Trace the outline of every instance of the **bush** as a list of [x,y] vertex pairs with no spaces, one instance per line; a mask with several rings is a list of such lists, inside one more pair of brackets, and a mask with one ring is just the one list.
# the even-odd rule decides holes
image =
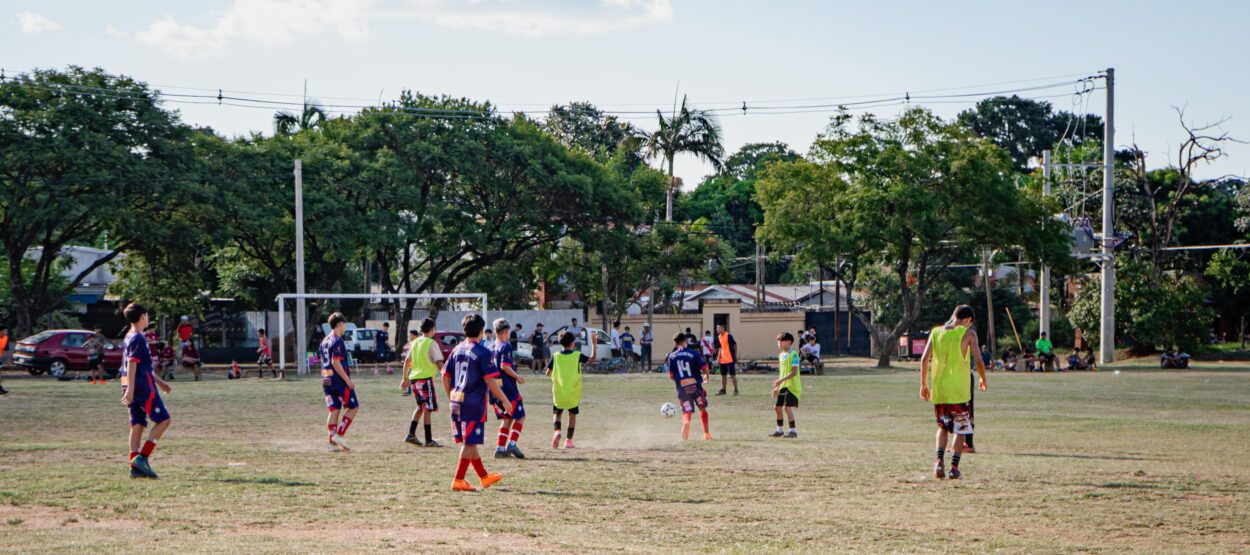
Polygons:
[[[1051,320],[1050,335],[1051,340],[1057,350],[1070,350],[1075,344],[1075,330],[1067,315],[1057,311],[1053,311]],[[1030,346],[1039,337],[1040,323],[1040,318],[1033,318],[1023,325],[1021,329],[1021,340]]]
[[[1199,283],[1187,276],[1168,276],[1156,285],[1151,283],[1149,267],[1143,262],[1125,258],[1117,260],[1116,303],[1116,335],[1131,344],[1136,354],[1147,354],[1160,347],[1167,348],[1175,347],[1193,353],[1208,340],[1210,326],[1216,313],[1205,304],[1205,295]],[[1098,279],[1092,279],[1077,295],[1070,314],[1071,324],[1084,330],[1084,337],[1092,344],[1099,343],[1100,313],[1100,287]]]

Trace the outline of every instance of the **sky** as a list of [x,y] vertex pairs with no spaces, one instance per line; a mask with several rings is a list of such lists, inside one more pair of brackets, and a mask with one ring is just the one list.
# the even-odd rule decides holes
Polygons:
[[[116,1],[0,0],[0,65],[8,75],[35,68],[96,67],[132,76],[168,93],[236,91],[243,96],[298,103],[305,92],[327,104],[372,104],[397,97],[403,89],[492,101],[504,110],[540,112],[553,104],[582,100],[622,113],[644,129],[655,128],[655,109],[671,109],[677,94],[701,108],[720,108],[727,155],[746,143],[781,141],[802,154],[827,124],[830,112],[777,108],[765,115],[763,107],[823,105],[890,97],[981,93],[1055,84],[1055,88],[1019,93],[1023,96],[1044,96],[1059,109],[1072,110],[1076,78],[1116,68],[1116,146],[1141,146],[1153,168],[1175,163],[1176,147],[1185,139],[1175,108],[1184,108],[1186,119],[1198,125],[1227,118],[1222,130],[1250,141],[1250,43],[1246,38],[1250,1],[1212,0],[1193,10],[1162,1],[938,2],[903,1],[569,0],[283,0]],[[229,135],[272,131],[272,108],[169,104],[187,121]],[[1199,176],[1250,175],[1250,145],[1229,145],[1226,157],[1199,170]],[[914,100],[949,118],[972,105],[976,97]],[[675,169],[689,188],[711,170],[697,159],[682,156]],[[1087,111],[1102,114],[1106,100],[1102,90],[1078,98]],[[867,109],[885,118],[899,114],[901,105]]]

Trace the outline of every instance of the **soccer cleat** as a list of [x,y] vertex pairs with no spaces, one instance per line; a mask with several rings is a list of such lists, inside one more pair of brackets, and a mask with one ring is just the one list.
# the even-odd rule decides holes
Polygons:
[[96,382],[97,381],[93,378],[92,378],[90,379],[89,380],[89,384],[95,384]]
[[558,449],[561,437],[561,433],[558,431],[554,433],[552,441],[552,449]]
[[518,459],[524,459],[526,458],[524,454],[516,443],[510,443],[507,449],[512,456]]
[[961,451],[962,454],[975,454],[976,452],[975,448],[971,445],[965,445]]
[[6,395],[10,392],[7,390],[2,387],[0,387],[0,395]]
[[405,437],[404,440],[407,443],[417,446],[423,446],[420,440],[416,438],[416,436],[410,434]]
[[726,391],[724,389],[717,391],[716,395],[721,396],[726,395]]
[[480,478],[481,484],[482,489],[486,489],[497,483],[503,479],[503,475],[499,473],[489,473],[485,476]]
[[131,461],[131,466],[144,474],[147,478],[157,479],[158,475],[153,470],[150,466],[148,459],[142,455],[136,455]]
[[769,437],[780,438],[780,437],[784,437],[785,433],[780,430],[775,431],[769,435]]
[[934,475],[936,479],[944,479],[946,476],[946,474],[943,461],[937,461],[934,466]]
[[737,390],[735,390],[733,394],[733,396],[739,396],[739,391]]
[[703,439],[706,441],[710,441],[714,438],[712,436],[709,432],[705,432],[703,435]]
[[101,379],[97,382],[102,385],[107,384],[107,380],[105,379]]
[[798,436],[797,431],[793,430],[792,430],[785,434],[786,439],[787,438],[798,438]]
[[962,475],[960,471],[956,466],[952,466],[948,475],[949,479],[953,480],[960,479]]
[[433,439],[429,439],[431,440],[426,441],[424,446],[427,447],[443,447],[440,443]]
[[460,480],[454,480],[451,487],[452,491],[471,492],[475,492],[479,490],[461,478]]
[[564,445],[565,449],[574,449],[575,447],[572,439],[566,439]]
[[133,466],[129,467],[129,475],[131,479],[143,479],[148,477],[141,471]]
[[330,437],[330,441],[341,448],[346,451],[350,451],[351,449],[345,440],[342,435],[336,434]]
[[497,448],[494,454],[494,459],[500,459],[507,458],[511,456],[511,452],[505,447],[497,447]]
[[334,443],[332,439],[328,441],[327,446],[327,450],[331,452],[339,452],[343,450],[340,447]]

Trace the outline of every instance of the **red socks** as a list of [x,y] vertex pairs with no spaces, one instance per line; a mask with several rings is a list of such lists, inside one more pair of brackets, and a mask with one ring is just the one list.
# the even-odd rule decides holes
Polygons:
[[337,434],[341,436],[345,435],[353,420],[350,417],[344,416],[341,421],[337,429]]
[[709,414],[705,411],[701,411],[701,421],[704,433],[709,433]]
[[127,460],[130,461],[134,459],[139,453],[135,451],[131,451]]
[[152,453],[156,447],[156,443],[152,440],[149,440],[145,442],[141,449],[140,454],[144,457],[149,457]]
[[470,463],[473,467],[479,478],[487,476],[487,473],[480,457],[470,461]]
[[512,442],[517,442],[524,426],[519,422],[514,422],[512,425],[510,438]]
[[337,426],[334,424],[327,424],[327,425],[329,436],[334,436],[337,431]]
[[508,441],[509,437],[509,427],[506,425],[501,425],[498,435],[497,440],[497,447],[505,447]]
[[[467,472],[468,467],[470,463],[468,459],[460,458],[457,467],[455,476],[455,480],[464,480]],[[479,462],[480,465],[480,459]]]

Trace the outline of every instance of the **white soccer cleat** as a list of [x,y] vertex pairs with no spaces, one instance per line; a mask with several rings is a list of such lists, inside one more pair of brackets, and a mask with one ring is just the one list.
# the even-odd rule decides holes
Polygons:
[[350,451],[351,449],[347,443],[344,437],[338,434],[333,435],[330,440],[339,447],[346,451]]

